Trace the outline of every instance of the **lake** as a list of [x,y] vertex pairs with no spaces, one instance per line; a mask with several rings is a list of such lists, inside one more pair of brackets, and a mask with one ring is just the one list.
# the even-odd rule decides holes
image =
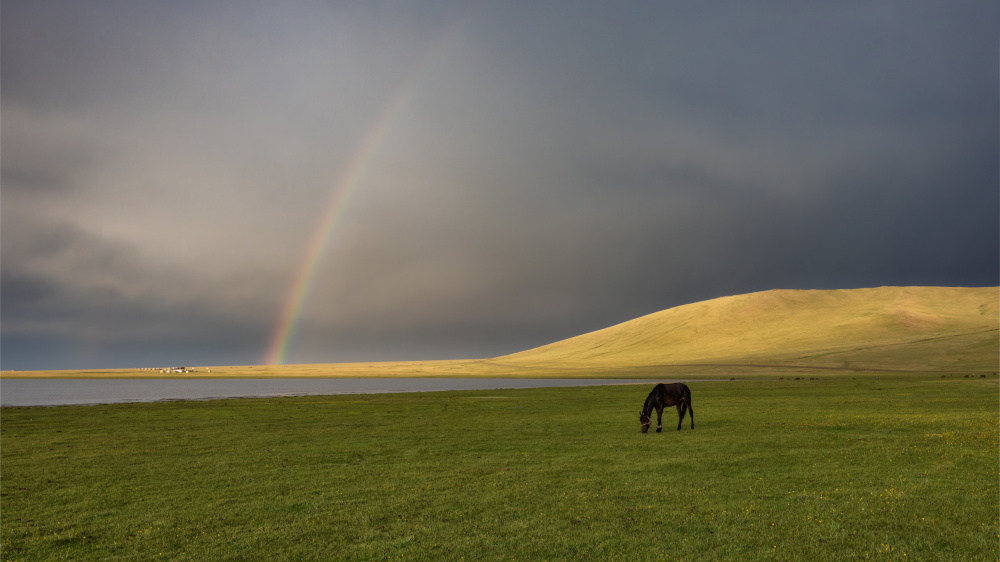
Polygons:
[[657,382],[671,382],[636,379],[545,379],[461,378],[285,378],[263,379],[208,378],[204,379],[0,379],[0,406],[42,406],[79,405],[172,400],[204,400],[238,398],[312,395],[365,394],[461,390],[480,390],[633,384],[653,385]]

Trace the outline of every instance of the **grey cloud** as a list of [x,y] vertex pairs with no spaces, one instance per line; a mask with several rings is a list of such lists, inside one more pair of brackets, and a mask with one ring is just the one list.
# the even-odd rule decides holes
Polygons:
[[168,347],[181,342],[204,341],[228,342],[236,333],[246,338],[254,335],[254,348],[264,337],[258,325],[268,311],[262,311],[244,287],[211,285],[196,276],[144,258],[137,248],[125,242],[104,239],[77,226],[49,222],[44,217],[4,217],[2,280],[2,309],[5,352],[17,360],[20,356],[18,347],[8,348],[8,342],[31,337],[83,338],[94,351],[139,342],[158,341]]
[[998,71],[995,62],[996,5],[886,2],[814,5],[544,3],[535,5],[436,3],[414,8],[367,3],[302,3],[280,8],[263,3],[3,3],[3,185],[3,362],[64,365],[132,363],[136,358],[178,356],[232,364],[258,361],[334,189],[357,161],[361,141],[395,98],[404,101],[342,207],[292,344],[292,362],[488,356],[539,345],[686,302],[769,288],[827,288],[897,284],[990,285],[998,282]]
[[46,169],[6,166],[0,173],[0,182],[8,190],[53,191],[60,191],[66,188],[68,183],[62,175]]

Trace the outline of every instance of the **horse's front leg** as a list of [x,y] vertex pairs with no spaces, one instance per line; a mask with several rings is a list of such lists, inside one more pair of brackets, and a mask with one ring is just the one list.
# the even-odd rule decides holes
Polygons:
[[661,406],[656,408],[657,414],[657,428],[656,432],[661,432],[662,430],[662,415],[663,407]]

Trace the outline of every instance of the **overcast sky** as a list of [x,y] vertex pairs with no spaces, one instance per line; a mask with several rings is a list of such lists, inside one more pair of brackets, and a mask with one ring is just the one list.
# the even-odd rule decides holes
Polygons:
[[[981,1],[712,2],[178,1],[4,0],[0,15],[2,124],[2,369],[261,364],[328,203],[361,155],[367,164],[341,205],[287,350],[290,363],[489,357],[535,347],[681,304],[773,288],[823,289],[905,285],[995,286],[1000,276],[999,4]],[[366,155],[362,146],[384,117],[384,130]]]

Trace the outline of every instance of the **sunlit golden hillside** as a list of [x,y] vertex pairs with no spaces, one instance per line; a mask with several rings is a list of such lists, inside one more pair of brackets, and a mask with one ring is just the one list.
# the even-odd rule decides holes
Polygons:
[[758,365],[797,366],[843,369],[935,370],[997,370],[1000,320],[997,288],[884,287],[872,289],[834,290],[777,290],[720,298],[676,307],[603,329],[494,360],[499,363],[526,368],[552,366],[610,368],[704,364],[736,366]]
[[4,372],[2,377],[149,377],[153,378],[228,377],[561,377],[679,378],[707,376],[795,374],[812,372],[917,371],[968,373],[1000,372],[1000,317],[998,288],[885,287],[873,289],[833,290],[776,290],[714,299],[661,311],[597,331],[503,357],[433,361],[199,367],[184,375],[132,369]]

